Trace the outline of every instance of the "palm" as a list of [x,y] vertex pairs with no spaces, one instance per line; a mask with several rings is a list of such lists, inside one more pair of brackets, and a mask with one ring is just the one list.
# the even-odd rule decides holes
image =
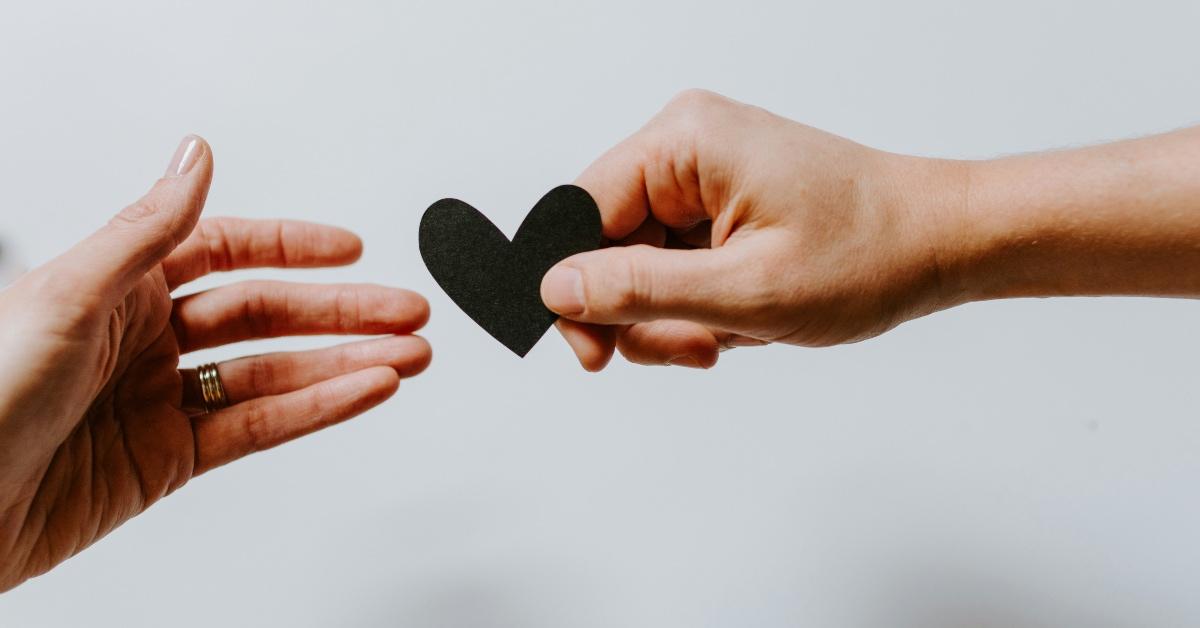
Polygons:
[[195,452],[191,422],[182,407],[181,385],[177,365],[181,354],[169,321],[172,303],[158,271],[159,280],[144,278],[115,310],[102,318],[116,323],[89,348],[98,352],[109,346],[119,348],[112,370],[102,378],[100,395],[93,401],[41,474],[43,478],[28,508],[33,520],[42,519],[40,528],[29,544],[28,570],[31,575],[43,572],[87,546],[191,478]]

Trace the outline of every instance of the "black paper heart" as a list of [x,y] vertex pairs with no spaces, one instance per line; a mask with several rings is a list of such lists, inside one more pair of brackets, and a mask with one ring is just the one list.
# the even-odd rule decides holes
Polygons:
[[562,185],[551,190],[533,207],[510,242],[500,230],[480,212],[465,202],[449,198],[438,201],[425,210],[419,229],[419,248],[425,264],[437,282],[456,304],[487,332],[519,356],[524,357],[558,317],[543,305],[540,294],[542,276],[556,263],[574,254],[599,248],[601,241],[601,217],[596,203],[586,191],[574,185]]

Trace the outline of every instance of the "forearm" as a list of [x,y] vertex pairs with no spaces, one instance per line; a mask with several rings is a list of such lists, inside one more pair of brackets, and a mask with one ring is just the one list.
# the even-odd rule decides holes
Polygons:
[[1030,296],[1088,295],[1147,295],[1200,297],[1200,127],[1158,136],[1081,149],[966,163],[960,166],[963,191],[947,259],[952,260],[947,278],[966,300]]

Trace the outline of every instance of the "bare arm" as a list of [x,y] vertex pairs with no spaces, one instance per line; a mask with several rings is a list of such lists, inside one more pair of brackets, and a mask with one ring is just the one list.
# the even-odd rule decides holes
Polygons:
[[957,284],[972,300],[1021,296],[1106,295],[1200,296],[1200,128],[1191,128],[1167,134],[1087,148],[970,163],[964,204],[958,228],[970,234],[953,254],[960,269]]
[[970,301],[1021,296],[1094,295],[1200,296],[1200,129],[1081,149],[982,161],[937,160],[882,152],[705,91],[688,91],[676,98],[643,128],[599,158],[577,180],[596,197],[612,247],[575,256],[554,267],[543,280],[542,297],[549,308],[563,315],[558,326],[587,370],[602,369],[616,349],[636,363],[712,367],[721,349],[774,342],[810,346],[852,342],[878,335],[907,320]]

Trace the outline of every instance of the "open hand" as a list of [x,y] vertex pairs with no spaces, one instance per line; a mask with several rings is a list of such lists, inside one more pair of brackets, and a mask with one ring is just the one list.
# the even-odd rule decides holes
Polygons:
[[[192,478],[215,467],[357,415],[392,396],[401,378],[420,373],[430,361],[430,347],[412,333],[429,317],[426,300],[410,291],[371,285],[312,285],[262,281],[239,283],[172,299],[173,290],[211,272],[256,267],[316,267],[348,264],[360,257],[361,240],[345,230],[300,222],[209,219],[198,222],[213,172],[211,150],[203,139],[188,136],[181,145],[164,176],[145,197],[121,212],[106,226],[53,261],[26,274],[0,293],[0,590],[9,589],[67,559]],[[219,365],[230,406],[205,414],[195,372],[177,369],[181,354],[244,340],[299,334],[375,334],[388,336],[314,351],[252,356]]]

